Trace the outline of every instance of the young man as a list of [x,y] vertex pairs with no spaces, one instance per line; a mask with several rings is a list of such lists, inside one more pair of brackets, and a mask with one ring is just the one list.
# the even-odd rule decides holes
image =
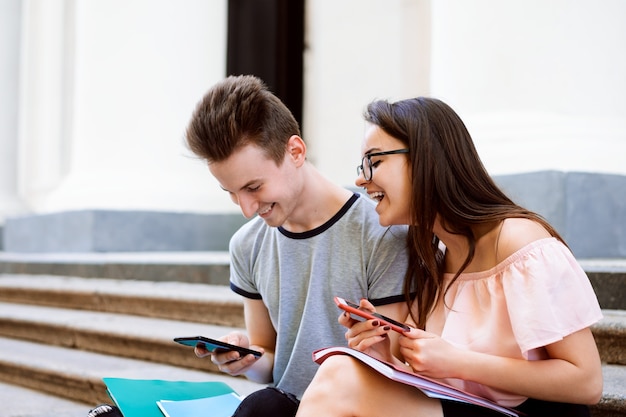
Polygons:
[[[406,230],[401,227],[380,227],[374,205],[370,200],[330,182],[306,159],[306,146],[300,135],[299,126],[289,110],[254,76],[232,76],[213,86],[198,104],[186,132],[187,145],[196,155],[206,161],[211,173],[247,218],[253,218],[234,234],[230,243],[230,288],[244,298],[244,310],[247,335],[238,332],[226,335],[220,339],[229,343],[262,351],[263,355],[257,360],[252,354],[241,358],[237,352],[213,354],[211,359],[222,371],[232,375],[244,375],[251,380],[267,384],[271,387],[249,395],[242,403],[234,416],[294,416],[300,397],[312,379],[317,367],[310,356],[314,350],[332,345],[346,345],[345,330],[338,322],[340,311],[332,300],[335,295],[358,302],[362,298],[368,298],[382,314],[402,320],[408,315],[401,288],[406,268]],[[196,346],[196,354],[201,357],[212,354]]]
[[[247,336],[237,332],[221,338],[229,343],[264,351],[263,357],[256,359],[251,355],[241,358],[235,351],[211,356],[221,370],[232,375],[244,375],[253,381],[270,384],[278,389],[263,390],[248,397],[235,415],[267,415],[276,411],[266,408],[276,406],[286,415],[294,415],[296,409],[280,405],[286,398],[299,398],[311,380],[318,366],[310,357],[314,350],[331,345],[345,345],[344,329],[336,322],[340,313],[333,301],[334,295],[353,300],[368,298],[381,313],[402,320],[407,316],[401,285],[406,268],[406,229],[380,227],[374,205],[371,201],[329,181],[306,158],[306,148],[297,123],[290,111],[258,78],[251,76],[231,76],[212,87],[198,104],[187,129],[187,144],[196,155],[206,161],[211,173],[248,219],[256,216],[235,233],[230,242],[231,266],[231,289],[243,296]],[[207,356],[209,352],[196,348],[197,356]]]

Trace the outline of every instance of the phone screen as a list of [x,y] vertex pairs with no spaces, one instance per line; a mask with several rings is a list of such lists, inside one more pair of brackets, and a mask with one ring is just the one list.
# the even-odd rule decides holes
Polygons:
[[338,307],[354,315],[367,319],[379,319],[383,323],[389,325],[394,330],[400,333],[410,331],[410,327],[403,323],[401,323],[395,320],[378,313],[366,311],[360,309],[358,304],[344,299],[340,297],[335,297],[334,300]]
[[261,352],[243,347],[234,345],[214,339],[209,338],[202,336],[194,336],[192,337],[180,337],[174,338],[175,342],[188,346],[194,347],[199,344],[204,346],[209,352],[215,352],[217,353],[231,351],[238,351],[243,356],[251,354],[258,358],[263,355]]

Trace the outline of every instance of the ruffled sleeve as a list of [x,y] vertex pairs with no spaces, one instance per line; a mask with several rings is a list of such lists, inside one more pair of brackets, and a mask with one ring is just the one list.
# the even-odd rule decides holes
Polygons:
[[589,326],[602,318],[601,310],[594,291],[585,272],[581,268],[568,248],[554,237],[534,242],[514,254],[501,264],[501,281],[513,333],[525,357],[529,351],[561,340],[566,336]]

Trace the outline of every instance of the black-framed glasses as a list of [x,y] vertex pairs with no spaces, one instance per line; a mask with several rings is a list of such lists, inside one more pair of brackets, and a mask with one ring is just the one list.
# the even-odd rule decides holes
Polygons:
[[371,157],[387,155],[398,154],[405,154],[409,153],[409,149],[397,149],[397,150],[378,152],[371,153],[365,154],[361,161],[361,165],[357,166],[357,176],[363,175],[364,179],[367,181],[371,181],[373,176],[373,165]]

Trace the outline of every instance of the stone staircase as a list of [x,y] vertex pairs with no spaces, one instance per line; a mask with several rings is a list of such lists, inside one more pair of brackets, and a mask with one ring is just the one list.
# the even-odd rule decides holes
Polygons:
[[200,335],[218,337],[231,330],[243,328],[242,300],[228,289],[228,254],[221,253],[66,254],[10,254],[0,252],[0,379],[9,389],[0,388],[0,399],[3,405],[2,417],[84,417],[90,408],[101,402],[111,402],[102,381],[104,376],[117,377],[199,381],[213,380],[226,382],[241,394],[248,394],[261,386],[242,378],[233,378],[217,372],[210,360],[196,358],[191,349],[173,342],[173,337]]
[[[226,382],[242,395],[261,387],[245,379],[230,377],[218,372],[209,360],[196,358],[191,349],[174,343],[172,337],[200,335],[218,337],[231,330],[243,328],[242,301],[228,289],[228,255],[222,252],[91,254],[20,254],[0,252],[0,399],[5,417],[84,417],[91,406],[109,401],[102,377],[116,377],[185,380],[217,380]],[[591,409],[596,417],[626,416],[626,268],[626,261],[590,261],[581,262],[588,273],[604,310],[605,318],[593,329],[604,363],[605,386],[603,400]]]

